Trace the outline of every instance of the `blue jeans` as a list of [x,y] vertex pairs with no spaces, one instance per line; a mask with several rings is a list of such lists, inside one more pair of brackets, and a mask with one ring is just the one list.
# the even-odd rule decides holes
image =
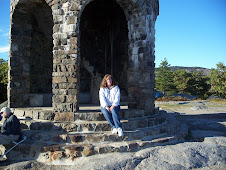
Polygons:
[[117,128],[121,128],[122,126],[120,122],[119,112],[120,108],[120,106],[118,106],[114,107],[114,109],[110,112],[105,108],[101,107],[101,111],[104,115],[105,119],[108,121],[112,128],[112,129]]

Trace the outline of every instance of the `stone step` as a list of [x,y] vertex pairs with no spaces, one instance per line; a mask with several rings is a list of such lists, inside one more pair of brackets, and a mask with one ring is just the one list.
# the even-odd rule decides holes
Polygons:
[[[79,120],[94,121],[104,121],[106,120],[103,114],[101,114],[103,113],[99,111],[93,112],[81,111],[77,113],[75,113],[75,120]],[[150,116],[150,114],[149,116],[147,112],[146,114],[143,110],[120,110],[119,115],[121,120],[122,119],[138,118],[141,117]]]
[[[85,132],[89,132],[89,131],[93,132],[98,131],[111,131],[111,127],[107,121],[88,121],[78,120],[74,122],[61,122],[45,121],[41,121],[29,119],[20,119],[22,129],[38,130],[55,131],[77,132],[81,132],[81,131]],[[130,120],[121,120],[123,130],[133,130],[141,128],[150,127],[165,123],[167,119],[166,115],[163,114],[163,115],[147,117],[128,119]]]
[[54,111],[52,107],[30,107],[28,108],[12,108],[11,110],[13,111],[14,115],[15,115],[19,118],[28,118],[40,120],[49,120],[53,121],[55,116],[55,115]]
[[119,137],[115,134],[111,134],[111,131],[99,132],[86,132],[88,133],[80,132],[58,132],[48,131],[50,132],[35,130],[25,130],[24,129],[23,134],[27,136],[27,142],[38,141],[42,141],[48,143],[54,144],[67,143],[89,143],[98,142],[113,141],[111,142],[135,140],[139,139],[150,140],[160,135],[171,134],[177,130],[177,124],[163,124],[153,127],[142,128],[137,130],[131,131],[124,131],[124,135],[123,137]]
[[[154,139],[151,141],[146,141],[136,140],[132,141],[110,142],[101,142],[89,144],[69,144],[71,145],[66,144],[62,144],[49,146],[45,143],[38,142],[32,143],[22,143],[15,148],[7,155],[7,159],[10,160],[24,161],[25,160],[36,160],[40,162],[47,163],[56,164],[60,161],[62,165],[70,163],[72,164],[75,159],[82,157],[92,156],[92,155],[109,153],[118,152],[134,152],[144,148],[157,146],[169,144],[174,144],[178,142],[178,136],[174,135],[169,136],[163,136],[160,138]],[[8,145],[7,149],[13,146]]]
[[[188,128],[186,124],[175,121],[170,120],[168,124],[164,124],[160,125],[150,128],[146,128],[140,129],[134,132],[133,140],[129,140],[129,136],[127,139],[122,138],[121,141],[117,141],[110,140],[104,141],[98,139],[98,135],[105,133],[110,136],[109,132],[75,133],[62,133],[58,135],[68,135],[61,138],[68,138],[61,143],[55,144],[60,141],[57,141],[54,143],[42,140],[33,139],[29,139],[24,142],[15,148],[7,155],[8,159],[20,161],[27,160],[36,160],[40,162],[47,163],[55,164],[59,163],[63,165],[64,164],[73,164],[73,161],[81,157],[92,156],[92,155],[108,153],[117,152],[133,152],[149,147],[164,145],[169,144],[173,144],[184,141],[184,139],[188,133]],[[69,139],[73,138],[76,139],[76,135],[83,135],[82,137],[86,138],[87,142],[80,142],[76,141],[69,143],[67,143]],[[89,134],[97,135],[97,140],[88,137]],[[51,134],[54,136],[53,132],[46,132],[47,136]],[[13,146],[8,146],[7,150],[8,149]],[[35,132],[36,131],[31,131],[30,133]],[[127,133],[125,130],[125,137]],[[45,134],[44,130],[42,134]],[[128,132],[129,135],[132,132]],[[163,129],[166,128],[166,130]],[[54,133],[57,134],[57,132]]]
[[[54,112],[52,107],[35,107],[33,108],[19,108],[13,109],[14,114],[18,117],[21,118],[30,118],[36,120],[47,120],[54,121],[56,117],[55,116],[55,112]],[[105,119],[99,108],[100,107],[95,106],[94,109],[95,110],[81,110],[78,112],[74,114],[75,118],[75,122],[77,120],[96,121],[104,121]],[[148,113],[143,110],[135,110],[121,109],[119,113],[121,119],[125,119],[136,118],[140,117],[151,116],[150,113]],[[124,106],[122,106],[122,108],[127,108]],[[93,107],[91,107],[87,109],[91,109]]]

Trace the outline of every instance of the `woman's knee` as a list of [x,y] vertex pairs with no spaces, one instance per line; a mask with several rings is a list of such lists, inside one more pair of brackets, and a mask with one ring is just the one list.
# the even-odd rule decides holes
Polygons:
[[119,110],[121,109],[118,108],[113,108],[112,110],[112,114],[117,114],[118,115],[119,114]]
[[120,108],[120,106],[117,106],[112,109],[116,112],[119,112]]

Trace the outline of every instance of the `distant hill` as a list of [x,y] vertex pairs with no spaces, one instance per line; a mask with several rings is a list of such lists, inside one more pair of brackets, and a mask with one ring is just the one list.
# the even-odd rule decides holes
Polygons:
[[210,69],[199,67],[190,67],[176,66],[171,66],[170,68],[172,71],[181,70],[183,69],[184,70],[187,72],[191,73],[197,71],[198,72],[202,72],[204,76],[208,75],[210,73]]

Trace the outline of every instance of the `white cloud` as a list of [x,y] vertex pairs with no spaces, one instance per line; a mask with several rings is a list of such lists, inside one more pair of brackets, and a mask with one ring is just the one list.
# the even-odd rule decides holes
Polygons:
[[0,47],[0,53],[4,53],[9,51],[9,46],[4,46],[6,47]]
[[9,36],[9,33],[6,33],[1,36]]

